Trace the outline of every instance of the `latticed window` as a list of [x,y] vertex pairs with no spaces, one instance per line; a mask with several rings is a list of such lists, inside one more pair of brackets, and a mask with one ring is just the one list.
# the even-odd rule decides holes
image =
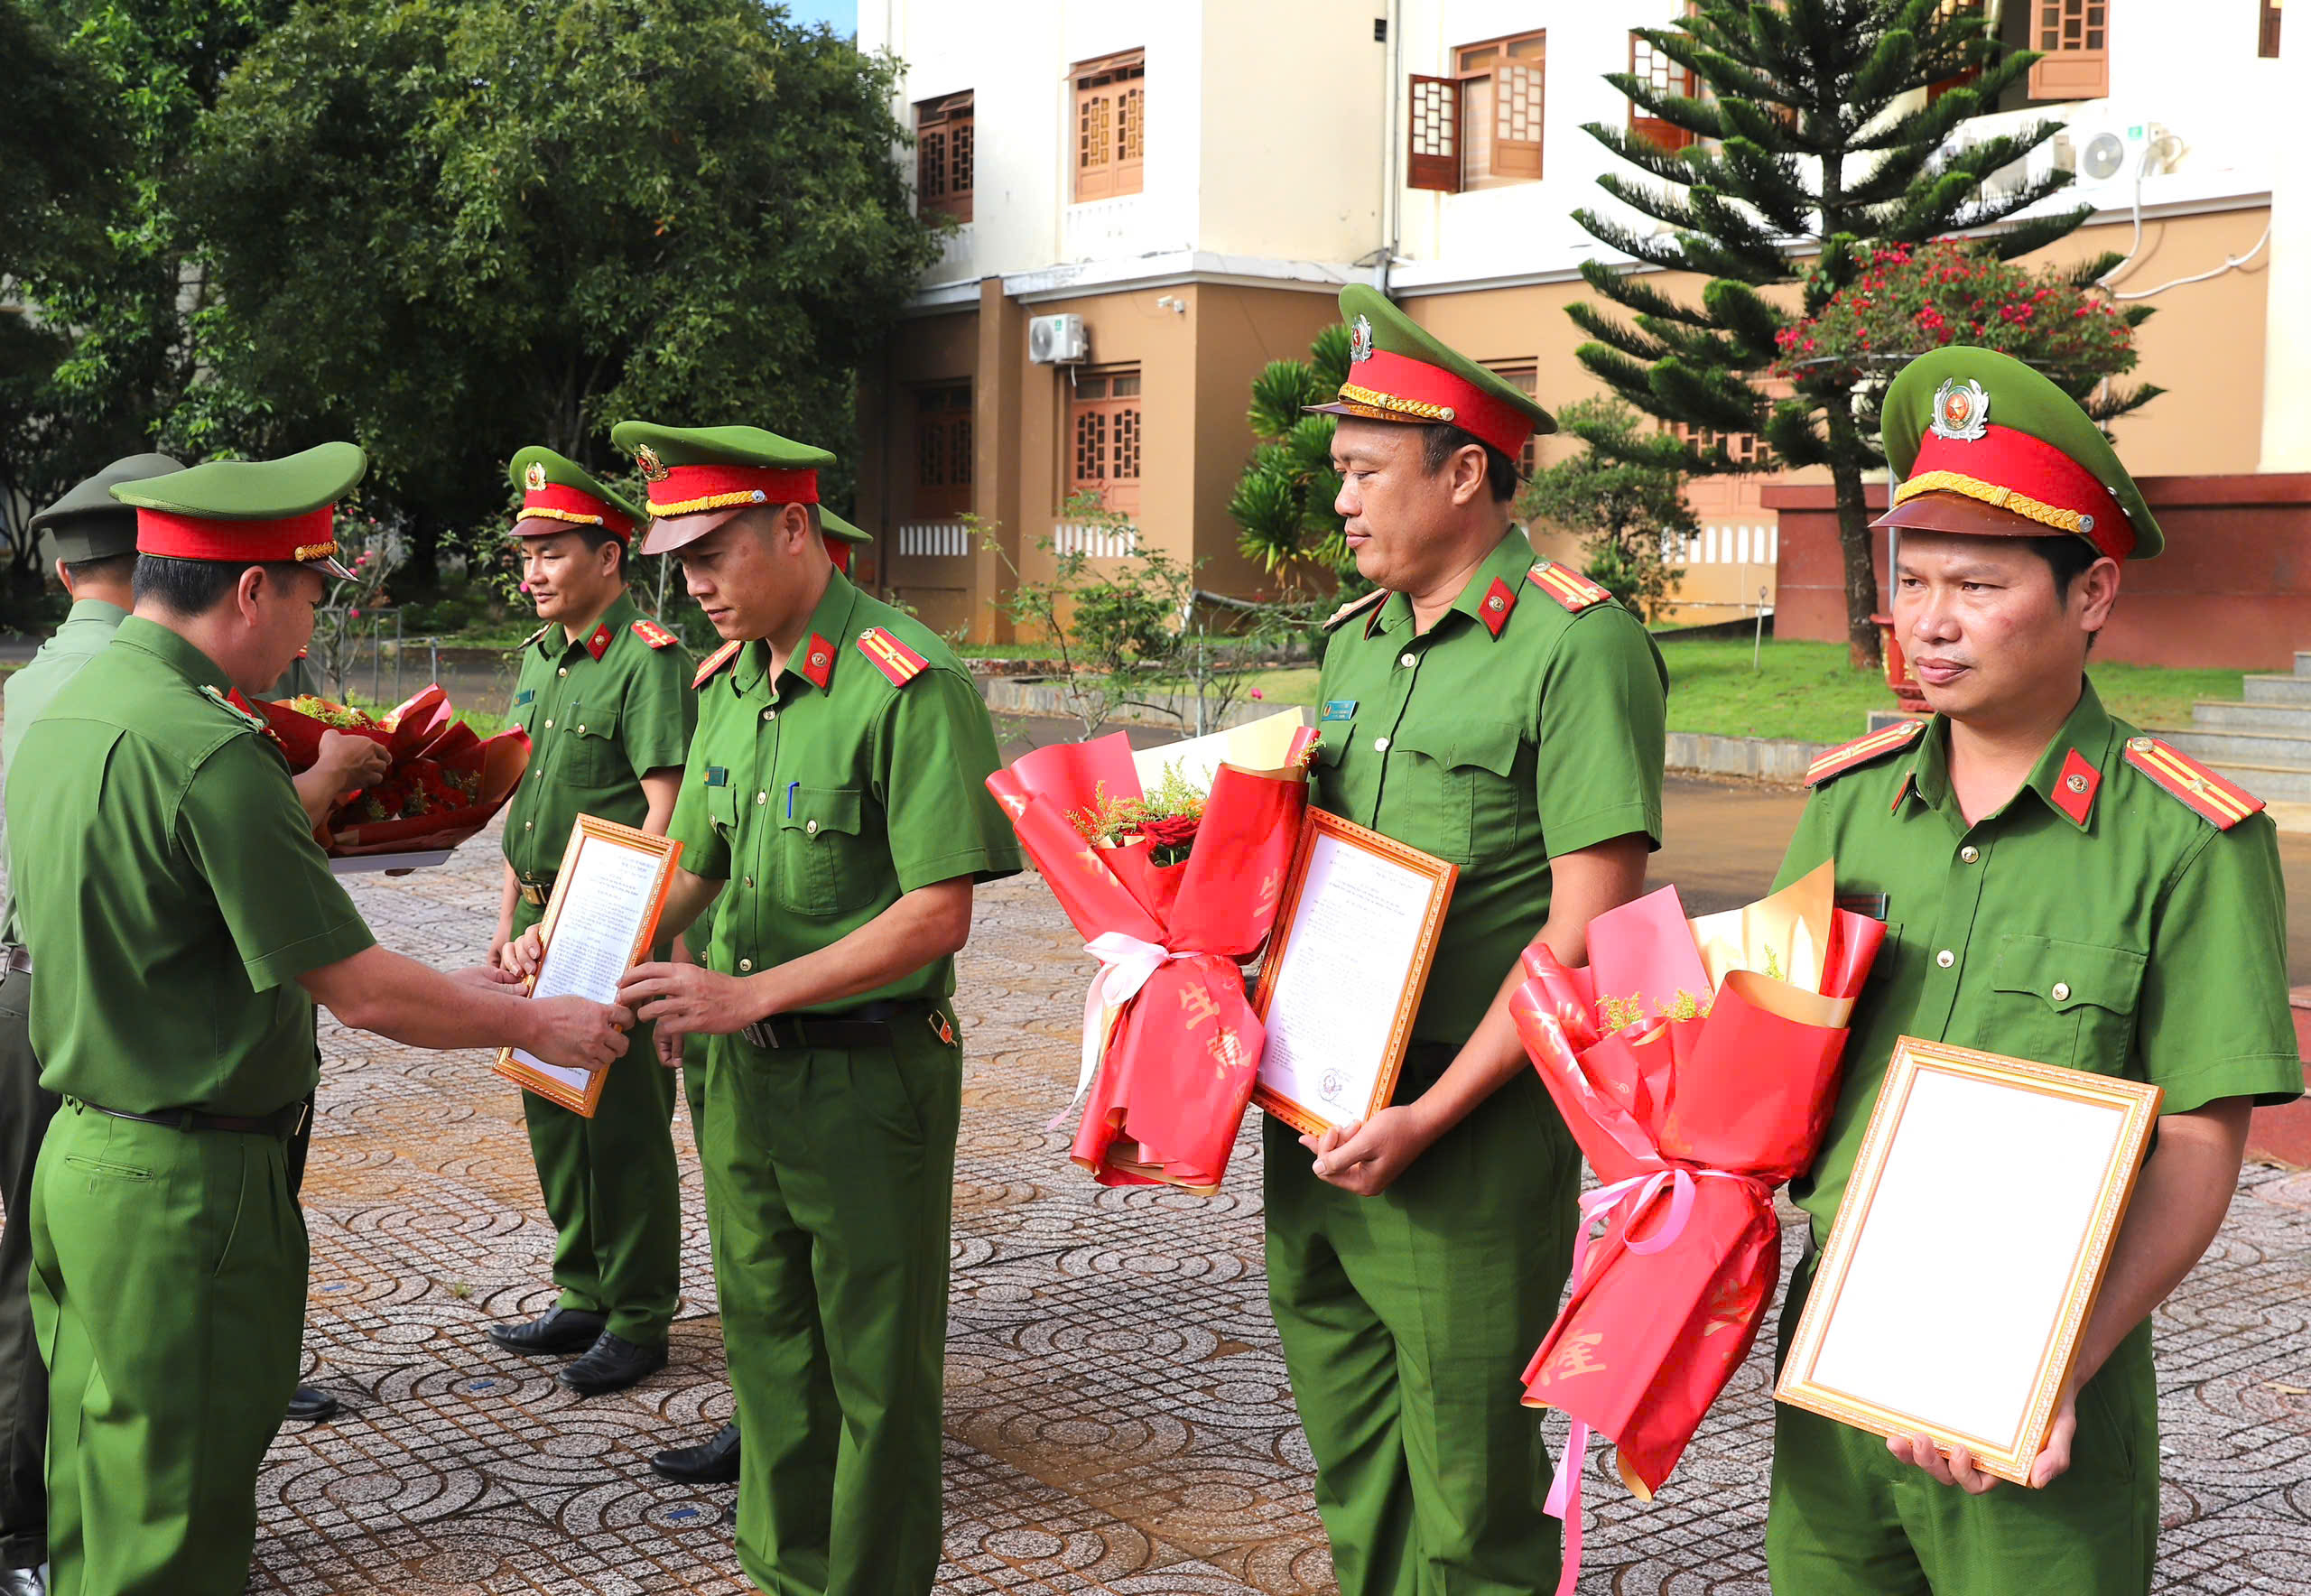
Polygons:
[[[1527,361],[1489,363],[1489,368],[1512,386],[1527,395],[1537,398],[1537,363]],[[1529,478],[1537,467],[1537,438],[1528,435],[1515,462],[1521,476]]]
[[968,381],[920,385],[914,390],[917,473],[912,513],[918,518],[936,518],[958,515],[970,507],[973,469],[972,390]]
[[1697,453],[1708,454],[1722,443],[1729,459],[1740,467],[1769,467],[1774,458],[1770,445],[1758,433],[1749,431],[1725,433],[1681,423],[1669,428],[1680,440]]
[[1109,508],[1135,514],[1139,506],[1142,412],[1140,375],[1136,367],[1085,373],[1077,377],[1070,404],[1069,496],[1091,491]]
[[[1657,96],[1694,97],[1697,92],[1694,75],[1633,31],[1630,36],[1630,75],[1649,87]],[[1633,99],[1630,107],[1629,128],[1632,133],[1666,150],[1682,150],[1694,143],[1693,132],[1652,116]]]
[[1414,77],[1411,81],[1407,186],[1447,191],[1508,181],[1531,181],[1541,177],[1545,83],[1545,33],[1537,32],[1459,46],[1452,53],[1452,78]]
[[2028,91],[2032,99],[2065,100],[2102,97],[2109,93],[2108,0],[2028,0],[2032,23],[2031,47],[2044,53],[2029,70]]
[[[1984,0],[1937,0],[1935,21],[1938,25],[1945,25],[1962,18],[1982,18],[1984,14]],[[1980,76],[1979,67],[1968,67],[1948,78],[1935,80],[1927,86],[1928,104],[1932,103],[1949,91],[1973,83]]]
[[1415,76],[1410,79],[1407,166],[1407,185],[1413,189],[1457,193],[1463,184],[1461,153],[1462,86],[1456,79]]
[[918,209],[923,212],[946,214],[964,222],[972,218],[974,138],[973,134],[973,93],[966,91],[916,105]]
[[1135,51],[1075,68],[1075,162],[1073,199],[1077,203],[1142,192],[1146,139],[1143,51]]

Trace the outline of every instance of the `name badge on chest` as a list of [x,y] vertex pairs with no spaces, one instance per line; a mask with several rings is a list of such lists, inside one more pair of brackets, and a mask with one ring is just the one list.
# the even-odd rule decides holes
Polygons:
[[1326,701],[1323,705],[1320,720],[1324,722],[1353,720],[1359,701]]
[[521,690],[515,696],[513,701],[513,708],[518,710],[533,701],[535,697],[535,690]]

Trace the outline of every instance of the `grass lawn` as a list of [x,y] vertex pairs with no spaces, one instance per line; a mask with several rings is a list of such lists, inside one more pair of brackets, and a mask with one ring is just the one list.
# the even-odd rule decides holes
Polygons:
[[[1750,644],[1731,640],[1670,641],[1661,644],[1671,678],[1667,722],[1671,730],[1836,743],[1861,735],[1868,710],[1894,707],[1881,676],[1851,671],[1842,643],[1768,640],[1762,649],[1762,669],[1752,672]],[[2105,663],[2089,667],[2098,691],[2113,714],[2139,725],[2168,729],[2188,727],[2195,700],[2238,700],[2242,673],[2237,670],[2186,670]],[[1313,667],[1260,673],[1253,679],[1265,701],[1281,705],[1315,703],[1318,673]]]

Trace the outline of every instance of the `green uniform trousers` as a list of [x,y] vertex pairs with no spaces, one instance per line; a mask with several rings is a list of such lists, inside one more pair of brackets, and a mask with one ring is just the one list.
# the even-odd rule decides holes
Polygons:
[[48,1448],[49,1542],[54,1596],[239,1596],[247,1580],[256,1526],[255,1488],[262,1461],[296,1385],[307,1289],[307,1232],[289,1184],[282,1140],[271,1136],[185,1130],[116,1118],[66,1101],[54,1118],[40,1155],[32,1211],[34,1322],[51,1381]]
[[37,1155],[58,1099],[39,1086],[40,1068],[29,1038],[30,974],[11,970],[0,974],[0,1204],[5,1204],[5,1225],[0,1225],[0,1568],[34,1568],[46,1560],[46,1489],[44,1475],[48,1417],[48,1377],[35,1336],[29,1294],[32,1252],[30,1213]]
[[[2157,1396],[2149,1324],[2132,1332],[2080,1393],[2071,1468],[2041,1490],[2002,1482],[1980,1497],[1942,1484],[1890,1454],[1882,1437],[1778,1403],[1766,1551],[1775,1596],[2145,1596],[2150,1589],[2160,1517]],[[1781,1321],[1781,1346],[1788,1345],[1813,1278],[1810,1259],[1794,1276]]]
[[[1267,1262],[1271,1300],[1297,1406],[1318,1468],[1314,1490],[1341,1596],[1482,1596],[1553,1591],[1560,1574],[1561,1526],[1544,1512],[1552,1466],[1538,1412],[1522,1407],[1519,1375],[1550,1327],[1570,1268],[1580,1157],[1536,1074],[1523,1071],[1443,1137],[1378,1197],[1357,1197],[1316,1178],[1295,1132],[1273,1119],[1265,1126]],[[1441,1074],[1454,1050],[1415,1045],[1396,1099],[1406,1102]]]
[[[524,1091],[524,1117],[544,1204],[557,1234],[552,1271],[562,1307],[608,1315],[607,1331],[637,1345],[663,1342],[680,1301],[680,1179],[670,1127],[678,1083],[657,1059],[649,1024],[630,1032],[628,1052],[609,1067],[594,1116],[588,1119],[534,1093]],[[540,911],[524,904],[514,924],[516,937],[538,919]]]
[[921,1596],[932,1589],[941,1551],[943,1370],[954,1158],[960,1116],[961,1053],[914,1014],[892,1020],[889,1048],[759,1050],[736,1035],[712,1038],[701,1141],[710,1235],[731,1383],[745,1447],[735,1535],[740,1566],[760,1589],[778,1596]]

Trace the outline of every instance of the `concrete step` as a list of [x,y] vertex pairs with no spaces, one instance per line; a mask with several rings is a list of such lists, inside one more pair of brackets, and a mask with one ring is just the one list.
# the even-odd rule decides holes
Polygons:
[[2249,674],[2244,677],[2243,698],[2250,703],[2298,703],[2311,705],[2311,677],[2286,674]]
[[2311,651],[2297,651],[2294,657],[2294,674],[2299,677],[2311,678]]
[[2247,732],[2292,736],[2311,738],[2311,699],[2299,702],[2277,703],[2202,701],[2194,704],[2192,730],[2204,732]]
[[2269,768],[2299,769],[2311,776],[2311,738],[2229,731],[2164,730],[2155,733],[2178,751],[2208,764],[2224,768],[2235,765]]

